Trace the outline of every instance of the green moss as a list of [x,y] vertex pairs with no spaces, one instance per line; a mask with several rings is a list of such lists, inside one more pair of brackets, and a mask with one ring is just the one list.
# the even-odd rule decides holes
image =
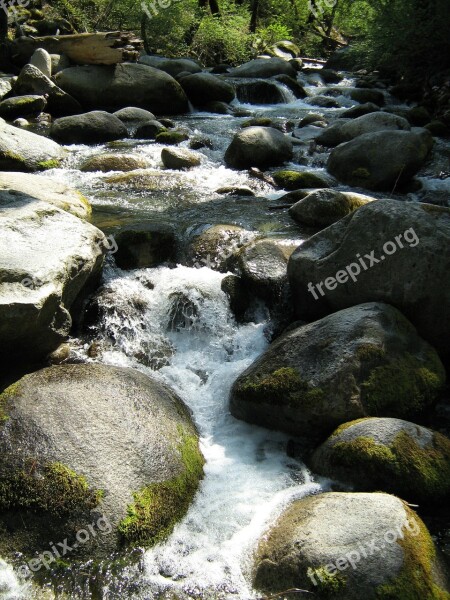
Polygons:
[[404,558],[403,565],[397,577],[392,581],[376,588],[376,597],[381,600],[450,600],[450,594],[437,585],[433,576],[433,569],[436,556],[435,548],[430,535],[424,524],[412,510],[405,504],[408,520],[413,526],[404,529],[405,534],[403,539],[398,538],[397,543],[402,547]]
[[368,169],[366,168],[361,167],[356,169],[352,172],[352,177],[360,179],[369,179],[370,177],[370,173]]
[[313,173],[284,170],[274,173],[273,177],[278,186],[289,191],[306,188],[324,188],[328,187],[328,183],[321,177]]
[[46,161],[42,161],[37,164],[38,168],[42,170],[47,170],[58,167],[60,163],[60,161],[56,159],[51,159]]
[[269,118],[259,117],[261,118],[253,118],[243,122],[241,125],[241,128],[247,128],[253,126],[259,126],[268,127],[273,126],[273,121]]
[[368,343],[364,343],[359,345],[356,351],[356,356],[360,361],[369,362],[376,360],[385,358],[386,354],[382,347],[372,344]]
[[[437,502],[445,499],[450,493],[450,440],[439,433],[434,433],[432,445],[421,447],[406,431],[397,434],[389,447],[385,445],[378,443],[371,437],[361,436],[349,441],[338,442],[333,446],[331,462],[333,470],[343,467],[353,474],[360,475],[365,484],[362,488],[366,490],[379,489],[398,494],[415,501],[426,502],[431,499]],[[356,421],[346,425],[351,427]]]
[[87,218],[90,218],[92,214],[92,208],[91,204],[87,198],[80,192],[76,191],[77,196],[86,208],[87,210]]
[[253,379],[248,377],[238,390],[240,394],[244,396],[246,401],[285,405],[293,405],[302,406],[310,404],[316,404],[322,401],[324,396],[323,391],[318,388],[311,388],[307,382],[301,378],[296,369],[289,367],[284,367],[274,371],[268,375]]
[[346,578],[340,573],[330,574],[325,567],[317,567],[319,568],[309,570],[308,576],[315,579],[313,580],[318,584],[314,588],[320,595],[320,597],[331,597],[340,593],[346,588]]
[[199,449],[197,435],[188,435],[179,427],[181,438],[178,448],[181,456],[182,468],[180,475],[166,481],[151,484],[140,491],[134,494],[134,503],[128,507],[127,515],[119,525],[118,530],[126,543],[137,542],[153,545],[165,539],[172,532],[175,525],[186,513],[203,475],[204,459]]
[[102,497],[102,492],[90,490],[86,479],[59,462],[46,464],[42,469],[38,466],[37,461],[29,460],[26,466],[21,472],[0,478],[0,510],[19,509],[30,509],[36,511],[45,511],[55,517],[60,518],[72,513],[93,509],[98,505]]
[[373,416],[387,416],[404,418],[415,415],[434,402],[445,380],[445,372],[436,354],[430,352],[425,362],[410,354],[404,356],[372,370],[368,379],[361,384],[361,396],[362,402],[368,413]]
[[25,161],[24,157],[10,151],[1,151],[0,154],[0,160],[8,160],[16,162],[24,163]]
[[9,419],[9,417],[6,412],[6,403],[11,399],[15,397],[19,393],[20,389],[20,382],[16,382],[11,385],[3,391],[0,395],[0,423],[5,422]]
[[330,437],[334,437],[337,436],[347,429],[359,423],[367,420],[371,418],[372,417],[365,417],[348,422],[347,422],[341,425],[334,431]]
[[168,145],[177,145],[180,143],[189,139],[188,135],[182,132],[178,131],[162,131],[155,138],[157,143]]

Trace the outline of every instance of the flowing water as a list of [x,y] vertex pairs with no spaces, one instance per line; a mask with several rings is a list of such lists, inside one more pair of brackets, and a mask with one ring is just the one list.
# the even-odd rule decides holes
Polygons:
[[[206,460],[204,480],[188,513],[166,542],[144,552],[141,561],[117,574],[108,573],[94,593],[88,581],[74,587],[66,596],[58,593],[55,597],[119,599],[194,598],[242,600],[256,598],[249,582],[252,553],[259,538],[287,504],[296,498],[326,490],[330,482],[315,479],[303,464],[286,456],[287,436],[240,422],[229,415],[228,398],[232,383],[267,347],[268,314],[263,305],[256,310],[251,323],[237,324],[230,310],[226,296],[220,289],[224,275],[206,266],[197,269],[181,265],[125,272],[117,268],[109,256],[99,303],[103,318],[92,331],[92,335],[72,340],[76,360],[101,360],[109,364],[136,368],[169,384],[191,409],[201,437],[201,447]],[[202,165],[189,172],[164,171],[160,161],[161,145],[131,139],[97,147],[73,146],[65,167],[41,175],[55,177],[81,190],[94,204],[94,223],[109,233],[124,224],[148,221],[172,224],[183,241],[201,226],[220,223],[241,225],[252,237],[261,234],[300,244],[310,233],[301,230],[284,211],[271,209],[281,194],[262,181],[223,167],[223,152],[245,118],[197,112],[174,120],[193,136],[207,136],[212,142],[212,149],[202,148]],[[149,169],[132,176],[126,173],[83,173],[78,168],[85,158],[105,151],[132,153],[146,160]],[[310,111],[336,117],[343,109],[318,109],[301,100],[295,100],[285,91],[286,104],[262,106],[240,105],[254,116],[268,116],[284,126],[290,120],[296,123]],[[20,580],[10,565],[0,560],[0,599],[54,598],[52,587],[38,592],[31,582]],[[426,192],[449,192],[448,180],[439,177],[439,158],[420,175]],[[327,154],[313,153],[299,141],[295,151],[301,168],[323,172]],[[223,186],[248,186],[258,197],[223,197],[214,191]],[[344,108],[353,104],[345,95],[345,88],[353,84],[349,78],[338,85],[336,94]],[[323,92],[314,76],[303,82],[311,95]],[[89,348],[94,337],[102,347],[101,358],[89,358]],[[141,359],[152,349],[159,357],[158,365]]]

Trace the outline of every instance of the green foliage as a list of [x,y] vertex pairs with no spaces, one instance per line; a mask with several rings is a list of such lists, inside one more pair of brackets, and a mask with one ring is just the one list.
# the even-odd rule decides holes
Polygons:
[[325,567],[319,567],[315,569],[311,569],[309,576],[314,578],[314,580],[317,584],[317,589],[322,597],[328,598],[343,592],[346,586],[346,578],[340,573],[330,574]]

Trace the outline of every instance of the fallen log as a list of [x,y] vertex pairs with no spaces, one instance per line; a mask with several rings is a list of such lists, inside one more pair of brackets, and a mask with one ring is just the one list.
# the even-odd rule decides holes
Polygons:
[[138,60],[143,45],[142,41],[131,32],[105,32],[101,33],[88,33],[39,37],[20,37],[11,42],[11,56],[13,61],[22,66],[28,62],[37,48],[43,48],[52,54],[64,54],[74,63],[78,65],[92,64],[97,65],[111,65],[123,62],[133,62]]

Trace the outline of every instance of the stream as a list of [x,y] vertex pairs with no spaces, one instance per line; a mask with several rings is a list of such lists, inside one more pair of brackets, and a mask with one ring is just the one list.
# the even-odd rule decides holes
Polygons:
[[[95,333],[105,344],[100,359],[89,354],[90,340],[82,335],[72,340],[72,359],[87,361],[101,360],[110,365],[132,367],[163,381],[176,391],[190,408],[201,437],[201,448],[206,460],[204,480],[189,511],[166,542],[142,553],[141,561],[118,572],[108,571],[99,585],[70,573],[63,577],[60,589],[37,589],[30,580],[20,579],[11,566],[0,560],[0,600],[20,600],[30,598],[166,599],[227,599],[250,600],[258,597],[251,588],[249,573],[251,553],[262,534],[291,500],[330,489],[330,482],[314,477],[301,462],[286,455],[288,436],[240,422],[229,414],[228,397],[232,383],[268,346],[267,332],[271,319],[263,304],[255,312],[251,322],[236,323],[220,284],[225,275],[211,268],[210,264],[189,267],[182,264],[130,271],[119,270],[110,254],[103,276],[105,293],[101,297],[102,320]],[[282,193],[243,171],[233,171],[223,166],[223,154],[234,133],[247,118],[196,112],[173,120],[193,136],[206,136],[212,140],[213,149],[201,148],[202,164],[187,172],[163,170],[160,158],[162,144],[131,139],[98,146],[70,146],[70,156],[62,169],[54,169],[41,175],[59,179],[80,190],[93,203],[93,223],[109,235],[121,226],[145,221],[167,223],[175,227],[180,240],[185,241],[207,224],[235,224],[247,229],[250,237],[271,237],[300,244],[312,233],[301,229],[284,210],[270,210]],[[318,108],[286,96],[290,103],[259,106],[233,102],[253,116],[269,117],[278,123],[297,122],[305,115],[318,112],[331,119],[355,103],[338,91],[353,84],[349,77],[336,86],[341,109]],[[151,173],[132,178],[126,173],[82,173],[78,167],[87,157],[104,152],[130,153],[146,159]],[[412,202],[428,192],[437,198],[450,192],[450,180],[438,177],[448,161],[449,145],[438,141],[432,161],[421,171],[422,191],[406,195]],[[290,167],[325,173],[326,153],[310,153],[299,139],[294,151],[299,162]],[[151,348],[171,349],[161,369],[144,365],[137,358]],[[251,187],[257,197],[222,196],[214,191],[223,186]],[[316,77],[299,74],[299,80],[311,96],[323,92]],[[182,297],[184,303],[174,317],[173,300]]]

